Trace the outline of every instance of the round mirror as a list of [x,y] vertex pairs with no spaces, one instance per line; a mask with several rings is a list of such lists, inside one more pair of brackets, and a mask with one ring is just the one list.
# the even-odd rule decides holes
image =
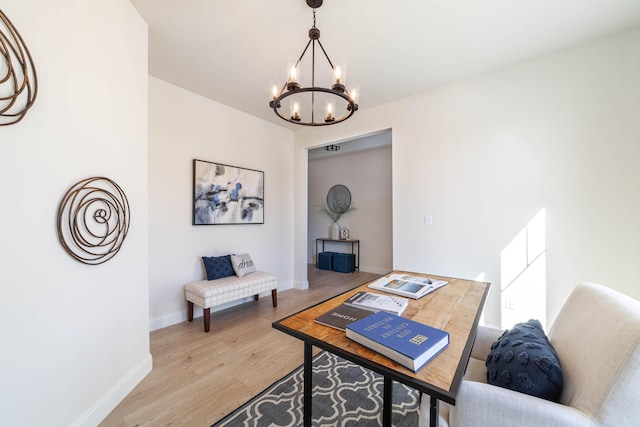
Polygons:
[[351,205],[351,194],[348,188],[345,185],[339,184],[333,186],[329,191],[327,195],[327,205],[330,210],[335,213],[344,213]]

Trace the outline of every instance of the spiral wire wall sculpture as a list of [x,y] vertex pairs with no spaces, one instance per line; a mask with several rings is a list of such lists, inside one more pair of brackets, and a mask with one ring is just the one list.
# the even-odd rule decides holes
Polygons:
[[22,120],[26,113],[33,104],[37,95],[37,77],[35,67],[29,52],[21,36],[6,16],[0,11],[0,126],[5,126],[17,123]]
[[57,223],[58,227],[58,237],[62,245],[69,254],[77,260],[85,264],[96,265],[103,263],[115,256],[120,249],[129,229],[130,217],[129,205],[125,194],[117,184],[108,178],[100,177],[96,177],[83,180],[75,184],[65,195],[59,207]]

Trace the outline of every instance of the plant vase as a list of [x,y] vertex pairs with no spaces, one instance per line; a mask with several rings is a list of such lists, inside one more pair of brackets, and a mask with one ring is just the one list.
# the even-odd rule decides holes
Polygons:
[[340,239],[340,227],[337,222],[334,222],[331,227],[331,239],[338,240]]

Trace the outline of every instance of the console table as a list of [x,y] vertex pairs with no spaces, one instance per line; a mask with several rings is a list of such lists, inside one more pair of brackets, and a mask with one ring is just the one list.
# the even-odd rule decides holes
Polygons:
[[321,241],[322,245],[322,252],[326,251],[325,250],[325,242],[340,243],[344,243],[351,244],[351,254],[354,254],[354,244],[357,248],[357,251],[355,259],[354,268],[355,270],[359,271],[360,247],[360,241],[357,239],[341,239],[321,238],[317,238],[316,241],[316,269],[318,265],[318,258],[317,254],[319,253],[318,249],[318,245]]
[[318,347],[380,374],[384,376],[383,397],[383,427],[391,426],[391,396],[393,380],[402,383],[430,396],[430,426],[437,427],[440,400],[455,405],[457,393],[461,384],[475,338],[479,321],[490,287],[490,283],[399,271],[393,273],[417,275],[439,280],[446,280],[448,284],[417,300],[411,300],[402,316],[412,320],[446,330],[450,335],[450,345],[416,373],[369,349],[346,338],[345,332],[314,322],[315,318],[335,308],[357,292],[370,290],[367,283],[273,323],[272,327],[304,341],[304,427],[311,426],[312,364],[312,346]]

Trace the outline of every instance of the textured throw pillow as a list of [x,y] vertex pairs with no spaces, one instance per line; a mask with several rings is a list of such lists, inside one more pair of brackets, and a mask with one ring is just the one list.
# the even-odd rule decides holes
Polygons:
[[563,377],[557,354],[546,336],[539,321],[532,319],[527,322],[517,324],[510,330],[506,330],[491,347],[491,351],[486,359],[487,375],[487,382],[493,385],[502,387],[552,401],[558,401],[563,385]]
[[247,274],[256,271],[254,264],[249,254],[241,254],[239,255],[231,255],[231,262],[235,271],[235,272],[238,277],[242,277]]
[[212,257],[202,257],[206,272],[207,280],[213,280],[225,277],[232,276],[235,274],[233,267],[231,263],[230,255],[224,255],[226,256]]

